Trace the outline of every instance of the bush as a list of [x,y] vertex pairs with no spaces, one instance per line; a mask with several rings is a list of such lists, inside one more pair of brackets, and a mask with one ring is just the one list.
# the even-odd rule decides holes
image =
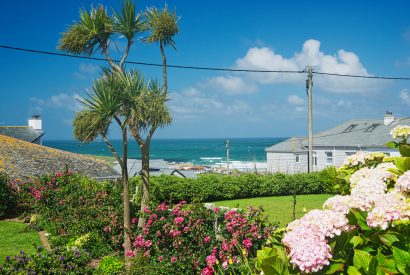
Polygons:
[[[278,173],[271,175],[242,174],[237,176],[233,175],[205,174],[199,175],[197,179],[184,178],[180,178],[173,176],[163,175],[155,177],[151,177],[151,192],[152,200],[158,203],[164,202],[175,203],[182,200],[189,202],[208,202],[213,201],[246,198],[282,195],[291,195],[296,190],[297,194],[309,194],[332,193],[334,181],[332,179],[335,175],[335,168],[331,167],[322,171],[309,174],[300,174],[290,175]],[[134,178],[133,181],[140,179]]]
[[99,264],[98,271],[102,274],[120,274],[122,273],[124,269],[124,265],[122,261],[117,257],[111,256],[106,256],[102,258]]
[[0,265],[0,274],[93,274],[92,269],[86,265],[90,260],[91,258],[89,254],[83,251],[79,250],[68,251],[64,250],[60,250],[57,248],[50,252],[45,252],[42,247],[37,247],[38,253],[31,255],[26,255],[22,250],[19,255],[11,257],[7,256],[3,265]]
[[77,174],[67,172],[42,176],[32,182],[21,183],[15,188],[18,195],[20,208],[27,212],[34,213],[31,226],[37,229],[43,229],[49,233],[49,239],[52,246],[84,248],[94,256],[101,256],[122,249],[123,237],[123,207],[121,194],[122,190],[121,186],[116,186],[109,182],[99,182]]
[[201,272],[213,272],[220,268],[226,273],[241,274],[248,271],[248,267],[244,263],[248,261],[252,262],[257,250],[265,243],[267,237],[273,228],[262,215],[261,210],[252,207],[247,211],[223,208],[218,208],[209,204],[207,209],[201,205],[193,205],[187,206],[183,201],[171,208],[163,202],[157,208],[145,210],[143,216],[147,221],[146,225],[132,243],[136,250],[127,252],[131,256],[136,258],[138,262],[144,262],[141,257],[146,260],[142,270],[140,265],[136,264],[136,273],[151,272],[155,274],[197,274]]
[[13,193],[9,183],[6,175],[2,173],[0,173],[0,217],[5,216],[11,209],[13,205],[14,199]]

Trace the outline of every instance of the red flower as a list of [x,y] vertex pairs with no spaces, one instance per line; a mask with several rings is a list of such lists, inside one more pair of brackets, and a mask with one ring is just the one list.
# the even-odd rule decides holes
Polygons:
[[165,203],[161,203],[157,208],[158,211],[166,211],[168,208],[167,204],[164,202]]
[[174,256],[171,257],[171,262],[176,262],[177,258]]
[[202,270],[201,275],[212,275],[213,273],[213,269],[210,267],[206,267]]
[[184,222],[184,218],[182,217],[176,217],[174,220],[174,224],[176,225],[180,224]]
[[38,200],[40,200],[42,197],[41,191],[37,189],[34,191],[34,197]]
[[250,239],[248,238],[246,238],[243,242],[244,247],[247,249],[251,247],[252,247],[252,243]]
[[206,262],[208,267],[211,267],[215,265],[216,263],[216,259],[215,255],[208,255],[206,258]]
[[204,241],[205,243],[209,243],[211,239],[210,236],[206,236],[204,239]]

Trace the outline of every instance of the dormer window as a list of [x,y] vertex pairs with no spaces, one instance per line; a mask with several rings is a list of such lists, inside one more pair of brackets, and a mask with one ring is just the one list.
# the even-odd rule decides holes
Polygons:
[[365,132],[371,132],[376,128],[382,124],[379,123],[375,123],[377,124],[373,124],[366,129]]
[[343,132],[343,133],[347,133],[352,131],[357,125],[358,124],[352,124],[346,128]]

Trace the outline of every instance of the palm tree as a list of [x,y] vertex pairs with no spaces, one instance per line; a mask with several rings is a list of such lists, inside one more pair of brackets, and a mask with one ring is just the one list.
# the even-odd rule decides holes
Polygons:
[[[127,96],[123,91],[123,87],[120,82],[116,82],[115,74],[123,74],[121,73],[112,73],[105,71],[103,75],[93,83],[92,90],[87,97],[80,100],[83,104],[85,109],[77,113],[73,122],[74,130],[74,135],[80,142],[89,142],[94,141],[100,135],[120,165],[122,173],[124,213],[124,253],[131,248],[131,240],[129,235],[130,229],[130,207],[128,170],[127,163],[128,146],[127,142],[128,138],[127,136],[128,132],[127,122],[129,113],[126,108]],[[118,124],[122,133],[122,155],[121,157],[107,137],[109,128],[113,122]]]
[[[151,141],[156,129],[164,127],[170,124],[172,120],[170,113],[166,104],[167,98],[163,90],[157,81],[151,81],[143,87],[141,87],[141,78],[136,70],[123,76],[124,82],[127,82],[129,86],[129,94],[132,95],[130,103],[132,105],[128,119],[128,123],[131,133],[140,147],[142,166],[142,186],[141,213],[149,203],[149,188],[150,190],[149,173],[150,147]],[[145,224],[145,219],[139,218],[138,226],[143,227]]]
[[[106,8],[100,4],[97,7],[91,6],[91,10],[80,9],[79,21],[69,26],[67,30],[63,32],[58,45],[58,49],[72,54],[81,55],[86,55],[90,56],[96,52],[100,51],[105,57],[110,66],[115,70],[121,72],[125,72],[124,65],[127,58],[135,36],[143,31],[143,27],[144,23],[140,14],[136,12],[134,2],[127,0],[123,2],[120,12],[114,11],[112,16],[108,15]],[[114,33],[127,38],[127,44],[120,62],[117,64],[111,59],[109,51],[110,42],[114,37]]]
[[167,63],[164,48],[169,45],[176,49],[175,45],[174,36],[179,33],[178,22],[179,18],[176,14],[176,10],[170,11],[166,4],[163,9],[159,10],[155,7],[151,7],[146,10],[145,14],[146,20],[144,29],[149,32],[149,36],[144,39],[146,42],[153,43],[158,43],[160,48],[161,53],[163,62],[163,89],[166,95],[168,89],[167,78]]

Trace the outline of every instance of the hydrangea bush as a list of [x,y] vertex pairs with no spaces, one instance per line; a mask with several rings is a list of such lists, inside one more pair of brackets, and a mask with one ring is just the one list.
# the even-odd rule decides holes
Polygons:
[[160,274],[160,270],[166,274],[194,274],[235,273],[251,273],[249,261],[253,262],[257,251],[265,242],[272,228],[261,214],[261,209],[251,208],[246,211],[221,207],[216,207],[212,204],[202,205],[188,205],[183,201],[172,207],[163,203],[152,209],[145,209],[144,217],[147,221],[146,225],[139,233],[133,242],[134,250],[128,252],[128,257],[136,257],[140,255],[146,258],[145,261],[158,268],[155,274]]
[[258,251],[258,261],[259,267],[266,274],[276,274],[317,273],[334,274],[338,273],[349,274],[410,274],[410,153],[407,149],[409,145],[406,140],[410,135],[410,126],[398,126],[391,131],[392,138],[400,138],[400,142],[392,142],[387,145],[400,149],[401,157],[389,157],[380,153],[367,154],[360,152],[348,157],[339,171],[339,179],[345,180],[348,188],[344,195],[337,195],[328,199],[323,206],[323,210],[312,210],[300,219],[290,223],[285,230],[278,231],[270,238],[271,246]]

